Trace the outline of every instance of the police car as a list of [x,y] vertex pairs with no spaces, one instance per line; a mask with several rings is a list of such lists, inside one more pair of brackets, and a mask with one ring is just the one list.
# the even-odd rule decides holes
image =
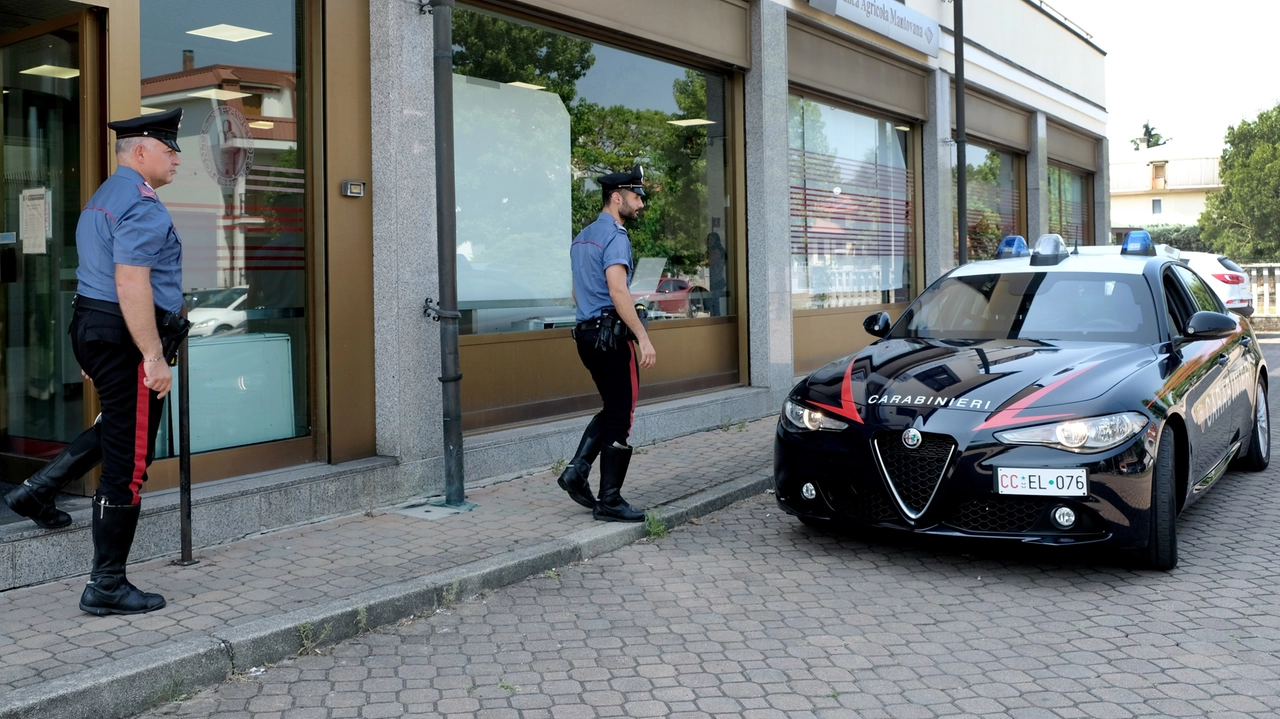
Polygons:
[[1030,252],[1021,236],[1005,238],[995,260],[968,264],[950,272],[924,291],[894,323],[883,311],[867,318],[863,327],[879,341],[812,374],[793,389],[778,420],[773,477],[779,506],[811,526],[854,525],[1051,546],[1101,544],[1132,552],[1145,567],[1169,570],[1178,562],[1175,516],[1201,497],[1232,466],[1255,472],[1267,467],[1270,452],[1266,365],[1247,319],[1231,314],[1200,276],[1178,260],[1177,250],[1153,245],[1147,234],[1134,232],[1121,247],[1067,247],[1058,235],[1043,235]]

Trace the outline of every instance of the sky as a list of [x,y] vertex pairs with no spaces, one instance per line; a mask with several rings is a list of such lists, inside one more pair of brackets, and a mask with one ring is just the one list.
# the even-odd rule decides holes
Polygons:
[[1228,126],[1256,117],[1259,111],[1280,105],[1280,59],[1276,52],[1276,29],[1280,22],[1280,4],[1274,0],[1221,0],[1211,3],[1196,0],[1049,0],[1048,4],[1093,35],[1093,42],[1106,51],[1106,105],[1109,113],[1108,130],[1113,161],[1121,159],[1123,150],[1133,151],[1129,140],[1140,135],[1143,122],[1149,120],[1157,131],[1188,152],[1219,155]]

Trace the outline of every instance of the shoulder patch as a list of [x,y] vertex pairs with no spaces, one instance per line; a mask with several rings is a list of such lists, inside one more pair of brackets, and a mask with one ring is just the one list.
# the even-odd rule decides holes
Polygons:
[[137,186],[139,191],[142,196],[154,199],[158,199],[157,195],[154,189],[153,189],[144,183],[139,183]]

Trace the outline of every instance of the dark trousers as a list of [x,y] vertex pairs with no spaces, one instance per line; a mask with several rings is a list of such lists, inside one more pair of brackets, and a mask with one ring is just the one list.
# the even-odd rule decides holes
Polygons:
[[70,328],[73,350],[79,364],[92,380],[101,402],[102,419],[97,429],[102,451],[102,479],[95,496],[111,505],[135,505],[140,503],[140,490],[146,479],[146,471],[154,457],[154,448],[163,402],[142,383],[145,376],[142,355],[134,343],[122,317],[103,312],[77,307]]
[[639,367],[633,342],[622,343],[614,350],[600,350],[596,348],[597,330],[577,331],[577,348],[580,359],[591,374],[603,401],[603,408],[596,416],[602,426],[602,443],[606,447],[615,442],[625,446],[631,430],[638,392]]

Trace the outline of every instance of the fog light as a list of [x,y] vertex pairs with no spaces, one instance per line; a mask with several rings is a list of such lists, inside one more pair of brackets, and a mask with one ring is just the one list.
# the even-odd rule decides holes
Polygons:
[[1076,514],[1074,510],[1065,506],[1059,506],[1053,510],[1052,517],[1053,522],[1059,529],[1068,529],[1075,525],[1076,519]]
[[816,488],[810,483],[805,483],[801,489],[801,493],[804,499],[809,500],[815,499],[816,495]]

